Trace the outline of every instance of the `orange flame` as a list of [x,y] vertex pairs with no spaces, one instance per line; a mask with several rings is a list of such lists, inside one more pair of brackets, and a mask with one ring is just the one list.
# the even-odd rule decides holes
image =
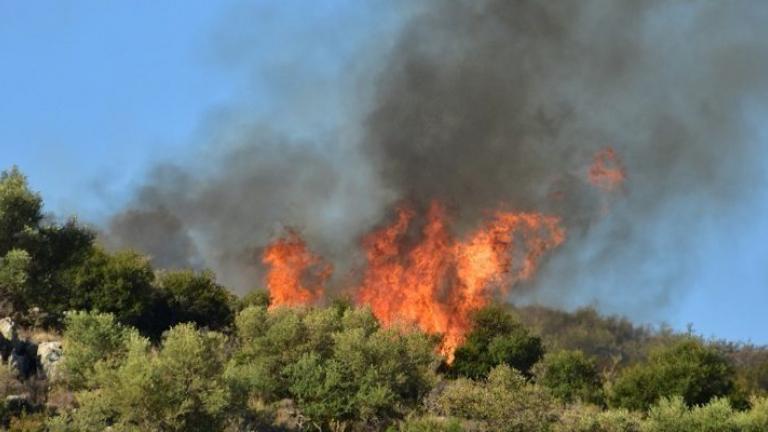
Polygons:
[[558,218],[531,213],[497,212],[494,218],[463,242],[456,240],[449,232],[444,208],[434,201],[428,210],[419,241],[410,245],[407,233],[409,226],[415,215],[411,209],[401,207],[393,224],[371,234],[363,241],[369,263],[357,292],[357,303],[371,305],[373,312],[384,325],[403,324],[416,324],[422,331],[443,334],[442,352],[451,361],[455,350],[471,327],[469,320],[471,312],[484,306],[497,294],[504,294],[511,285],[518,281],[529,279],[534,273],[544,253],[562,243],[566,236]]
[[610,147],[606,147],[597,152],[593,157],[593,161],[588,172],[588,178],[591,184],[598,188],[608,192],[616,191],[622,187],[626,179],[626,171],[620,159],[614,149]]
[[308,305],[318,302],[323,297],[324,291],[323,286],[332,273],[332,267],[320,258],[309,251],[304,240],[295,231],[289,230],[286,237],[278,239],[267,247],[263,254],[262,261],[269,266],[266,281],[270,296],[270,307]]
[[[544,254],[562,243],[566,234],[559,218],[535,213],[498,212],[480,228],[473,232],[463,241],[457,240],[450,231],[446,211],[440,203],[434,201],[429,207],[419,234],[409,229],[417,215],[410,207],[400,206],[392,223],[367,235],[363,240],[367,263],[359,286],[354,289],[355,302],[368,306],[384,326],[413,325],[428,333],[439,333],[444,336],[440,350],[451,363],[454,352],[471,327],[470,318],[472,312],[486,305],[497,295],[503,295],[517,282],[529,279],[533,276]],[[316,303],[323,296],[323,285],[331,275],[331,267],[310,252],[299,235],[291,230],[286,238],[279,239],[267,247],[262,260],[270,267],[266,279],[273,307],[283,305],[306,305]]]

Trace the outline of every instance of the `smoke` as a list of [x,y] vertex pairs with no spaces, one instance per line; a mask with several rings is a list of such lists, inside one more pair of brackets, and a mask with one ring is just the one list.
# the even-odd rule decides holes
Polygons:
[[[126,210],[113,218],[109,236],[115,244],[143,249],[164,266],[211,266],[232,286],[242,291],[260,283],[259,249],[286,224],[302,230],[312,248],[345,269],[354,261],[360,235],[386,218],[392,201],[405,197],[420,206],[435,198],[445,201],[462,228],[475,223],[486,211],[498,208],[548,212],[565,218],[570,238],[532,285],[518,289],[515,299],[567,306],[594,302],[608,310],[649,319],[674,298],[696,267],[695,251],[704,225],[728,214],[728,209],[749,197],[750,185],[759,171],[755,134],[744,117],[765,99],[768,80],[768,6],[761,1],[709,2],[606,1],[550,2],[515,0],[397,3],[403,24],[392,43],[365,43],[355,55],[364,64],[343,77],[335,88],[344,94],[324,100],[329,106],[344,101],[336,126],[320,135],[295,140],[293,132],[266,127],[255,121],[245,129],[223,122],[217,128],[227,132],[211,138],[204,167],[160,164]],[[624,191],[608,197],[585,180],[592,155],[606,146],[616,150],[629,174]],[[287,98],[301,108],[306,94]],[[312,106],[324,106],[316,98],[329,93],[312,93]]]

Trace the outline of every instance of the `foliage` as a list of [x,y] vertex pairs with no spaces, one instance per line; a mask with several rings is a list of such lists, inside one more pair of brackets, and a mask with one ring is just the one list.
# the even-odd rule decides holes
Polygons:
[[170,325],[188,322],[214,330],[219,330],[229,326],[233,321],[235,298],[226,288],[216,283],[215,276],[212,272],[196,272],[188,270],[162,272],[158,279],[158,286],[162,296],[166,299],[169,313]]
[[544,351],[541,339],[530,334],[528,330],[502,308],[498,306],[490,306],[476,312],[473,317],[473,327],[466,340],[455,352],[455,359],[451,367],[451,371],[454,375],[475,378],[485,377],[493,367],[502,364],[506,364],[520,371],[526,376],[530,376],[530,368],[543,357]]
[[95,386],[92,382],[96,365],[102,363],[112,366],[120,362],[126,353],[128,341],[136,335],[136,331],[118,324],[113,315],[90,312],[73,312],[67,314],[65,320],[65,331],[63,341],[64,356],[63,367],[65,378],[70,388],[77,390]]
[[230,393],[223,376],[225,361],[225,337],[219,333],[199,331],[191,324],[182,324],[171,329],[167,334],[159,351],[152,350],[147,340],[133,333],[126,342],[126,351],[120,362],[109,364],[101,361],[95,364],[91,388],[77,393],[78,409],[58,421],[58,429],[77,431],[101,431],[109,426],[116,431],[206,431],[222,429],[230,406]]
[[590,403],[599,404],[603,403],[602,384],[594,359],[589,358],[580,351],[564,350],[547,354],[541,363],[537,364],[535,368],[538,383],[548,388],[553,395],[564,402],[571,402],[580,401]]
[[269,291],[262,289],[253,289],[240,299],[239,310],[242,310],[248,307],[252,306],[265,307],[265,308],[269,306],[270,302]]
[[455,419],[448,419],[431,416],[426,416],[424,417],[408,418],[400,424],[398,430],[401,432],[461,432],[464,430],[460,422]]
[[518,371],[506,365],[500,365],[493,369],[486,380],[477,381],[461,378],[449,383],[434,402],[436,414],[483,422],[488,431],[532,432],[539,431],[548,431],[557,420],[557,406],[551,395],[540,387],[526,382],[526,378]]
[[553,428],[553,432],[640,432],[643,424],[643,419],[641,415],[624,409],[603,410],[596,406],[575,404],[568,407],[561,413],[559,421]]
[[536,335],[540,336],[547,347],[552,350],[578,350],[595,359],[600,370],[610,373],[617,366],[624,366],[644,359],[644,352],[647,345],[659,339],[665,339],[669,336],[666,329],[656,332],[646,327],[640,327],[621,317],[600,315],[594,308],[584,308],[570,312],[538,306],[517,307],[507,306],[508,310]]
[[124,251],[111,255],[96,247],[83,264],[70,270],[68,277],[71,288],[69,303],[72,310],[91,310],[113,314],[118,322],[139,328],[142,332],[152,327],[153,321],[150,315],[156,301],[153,285],[154,273],[147,258],[132,251]]
[[387,423],[390,419],[402,417],[408,409],[412,409],[430,388],[434,379],[432,368],[436,361],[434,340],[418,332],[399,332],[381,329],[368,309],[327,308],[323,309],[297,309],[279,308],[269,311],[262,307],[249,307],[240,313],[236,321],[240,348],[230,365],[228,374],[241,399],[256,398],[274,402],[284,398],[294,398],[309,423],[322,427],[334,427],[354,421],[361,424],[378,425]]
[[42,199],[39,194],[33,192],[29,189],[27,179],[15,166],[9,171],[3,171],[0,175],[0,256],[4,256],[9,251],[18,247],[20,238],[24,231],[37,227],[42,219]]
[[29,272],[31,261],[31,257],[26,251],[18,249],[12,249],[2,258],[0,258],[0,295],[3,301],[8,303],[15,307],[19,307],[18,299],[25,297],[28,288]]
[[612,406],[638,410],[644,410],[663,397],[681,396],[687,405],[697,405],[704,404],[716,397],[729,395],[734,388],[734,370],[727,360],[719,351],[694,338],[690,337],[668,346],[663,346],[652,351],[647,362],[637,364],[625,370],[612,386],[609,395],[609,401]]

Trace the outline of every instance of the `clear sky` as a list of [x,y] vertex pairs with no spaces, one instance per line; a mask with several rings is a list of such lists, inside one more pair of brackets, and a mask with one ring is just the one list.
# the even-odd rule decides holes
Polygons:
[[[87,221],[99,221],[122,203],[154,160],[186,154],[205,122],[205,118],[220,109],[245,102],[253,112],[267,112],[279,106],[281,91],[291,83],[291,66],[312,67],[315,73],[334,75],[345,63],[346,44],[367,31],[366,27],[385,18],[371,9],[372,2],[341,0],[319,2],[294,0],[258,1],[247,9],[238,1],[128,1],[82,0],[77,2],[0,0],[0,169],[17,165],[28,175],[34,188],[42,193],[49,211],[62,215],[77,214]],[[679,328],[690,322],[702,334],[768,343],[768,312],[768,282],[765,269],[768,265],[768,221],[768,194],[762,193],[763,200],[746,204],[733,221],[712,226],[701,254],[702,276],[667,321]],[[228,49],[244,44],[250,48],[245,60]],[[337,34],[338,20],[358,25],[344,25],[346,34]]]

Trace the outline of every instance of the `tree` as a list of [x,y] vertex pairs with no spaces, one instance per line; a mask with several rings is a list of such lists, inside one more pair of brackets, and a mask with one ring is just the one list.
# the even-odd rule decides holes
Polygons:
[[148,340],[133,333],[126,341],[124,354],[117,363],[96,362],[92,372],[91,387],[75,394],[79,408],[55,422],[60,430],[85,431],[91,430],[195,432],[222,430],[231,409],[230,392],[223,375],[226,358],[226,338],[218,333],[198,330],[191,324],[181,324],[168,331],[158,352],[151,350]]
[[472,330],[467,336],[466,341],[455,351],[455,358],[450,370],[453,375],[474,378],[485,377],[493,367],[502,364],[506,364],[520,371],[526,376],[530,377],[530,370],[533,365],[540,360],[544,353],[543,345],[539,337],[530,335],[527,329],[515,320],[512,316],[499,306],[490,306],[476,312],[473,317]]
[[[10,291],[6,289],[4,294],[16,313],[22,313],[32,306],[39,306],[56,319],[68,308],[70,295],[67,284],[62,276],[65,271],[81,262],[90,251],[94,237],[92,232],[79,226],[76,221],[71,220],[61,225],[53,223],[45,223],[41,212],[42,200],[39,195],[30,190],[26,178],[17,168],[0,173],[0,257],[5,257],[5,263],[12,261],[18,264],[21,252],[26,253],[24,274],[25,283]],[[16,255],[6,257],[11,252]]]
[[228,374],[240,400],[256,398],[272,403],[284,398],[294,399],[309,423],[324,429],[354,424],[379,428],[394,419],[402,418],[408,409],[412,409],[431,388],[435,378],[433,370],[437,358],[434,352],[436,340],[421,333],[401,333],[380,328],[369,309],[326,308],[322,309],[304,309],[249,307],[240,313],[236,321],[240,347],[228,369]]
[[240,299],[238,310],[242,310],[251,306],[268,307],[270,302],[269,293],[267,290],[261,289],[253,289]]
[[208,271],[196,272],[188,270],[162,272],[159,276],[157,286],[167,302],[169,313],[170,324],[189,322],[194,323],[199,326],[215,330],[226,328],[232,324],[237,300],[226,288],[216,283],[214,274]]
[[556,404],[553,398],[539,387],[529,383],[520,372],[503,364],[492,369],[487,378],[475,381],[463,378],[450,382],[431,404],[435,414],[482,422],[479,430],[498,431],[515,431],[524,432],[549,431],[557,418]]
[[691,337],[687,337],[669,346],[663,346],[652,351],[647,362],[637,364],[626,369],[619,377],[610,389],[609,402],[612,406],[638,410],[645,410],[663,397],[681,396],[688,406],[705,404],[715,397],[728,396],[734,389],[734,370],[725,357],[714,348],[706,345],[699,340]]
[[152,333],[157,325],[152,315],[157,298],[153,285],[154,273],[148,258],[131,251],[121,251],[111,255],[96,247],[82,264],[70,269],[67,274],[69,289],[68,309],[79,310],[91,310],[113,314],[116,320],[123,324],[136,327],[141,331]]
[[9,171],[3,171],[0,175],[0,257],[18,246],[19,237],[25,230],[36,228],[42,219],[42,199],[39,194],[33,192],[29,189],[27,178],[15,166]]
[[549,389],[556,398],[569,403],[577,401],[599,404],[603,403],[602,384],[594,359],[588,357],[581,351],[564,350],[547,354],[541,363],[537,364],[535,368],[538,383]]
[[64,376],[69,387],[75,390],[91,387],[95,368],[97,363],[104,362],[113,365],[121,360],[127,350],[127,344],[130,338],[136,335],[136,331],[118,324],[113,315],[90,312],[71,312],[65,316],[65,330],[63,340],[63,349],[66,354],[63,361]]
[[28,288],[29,272],[31,264],[31,257],[26,251],[18,249],[12,249],[4,257],[0,259],[0,297],[4,304],[3,306],[9,305],[12,310],[20,306],[20,299],[26,297]]

